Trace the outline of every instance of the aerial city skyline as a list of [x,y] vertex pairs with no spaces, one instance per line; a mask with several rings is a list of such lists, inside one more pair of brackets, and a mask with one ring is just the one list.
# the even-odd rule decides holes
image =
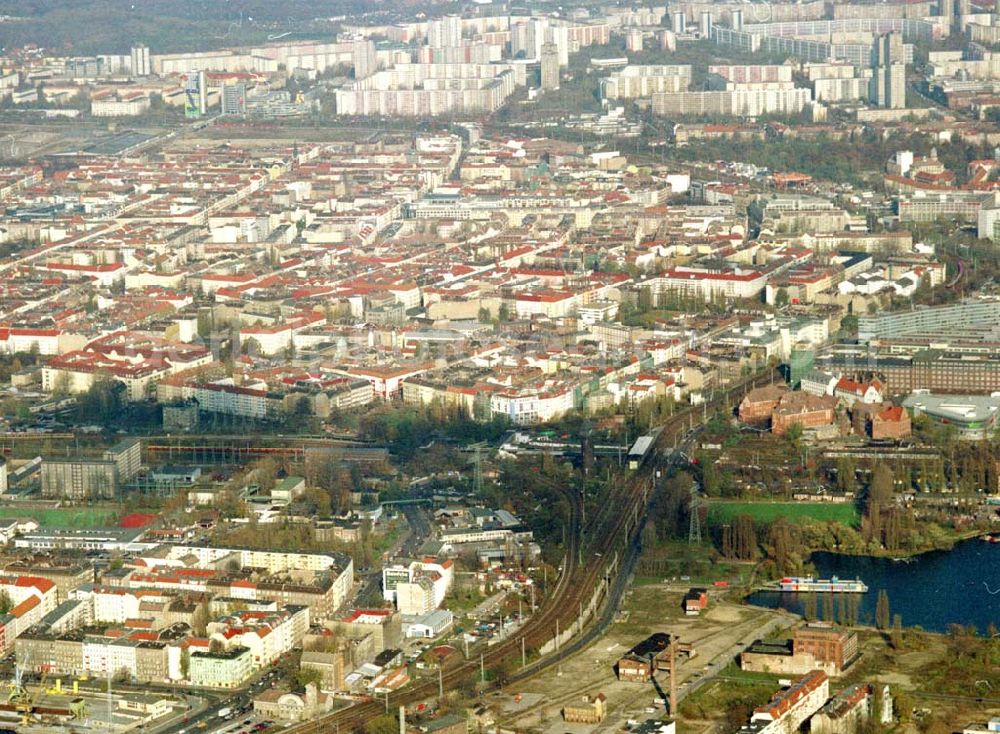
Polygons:
[[1000,730],[1000,465],[997,440],[1000,375],[1000,7],[973,0],[610,3],[474,2],[388,5],[348,1],[181,0],[142,3],[0,2],[0,677],[0,730],[30,734],[611,734],[986,734]]

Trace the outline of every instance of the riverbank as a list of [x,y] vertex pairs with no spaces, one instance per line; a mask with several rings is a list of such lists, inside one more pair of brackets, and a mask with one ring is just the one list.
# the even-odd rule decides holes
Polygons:
[[983,530],[970,530],[958,533],[953,531],[948,535],[943,537],[940,543],[909,550],[893,550],[881,549],[856,553],[850,553],[838,550],[829,550],[813,551],[849,556],[860,556],[895,559],[900,558],[913,558],[931,552],[952,550],[956,544],[967,541],[980,538],[986,534]]

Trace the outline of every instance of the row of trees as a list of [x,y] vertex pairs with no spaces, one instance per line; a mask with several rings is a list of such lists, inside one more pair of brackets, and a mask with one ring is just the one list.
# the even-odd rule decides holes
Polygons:
[[390,404],[371,410],[361,417],[359,424],[359,434],[362,439],[389,446],[393,453],[404,459],[411,459],[424,447],[436,438],[470,443],[483,440],[496,441],[509,427],[509,422],[502,417],[496,417],[490,422],[476,421],[464,410],[434,401],[428,405],[415,406]]
[[880,461],[876,464],[865,462],[859,463],[851,457],[839,458],[829,469],[839,491],[856,494],[860,491],[859,475],[869,474],[873,477],[877,468],[901,492],[933,492],[948,488],[970,493],[997,487],[1000,479],[995,458],[998,444],[994,441],[965,442],[942,437],[939,431],[923,435],[925,442],[942,450],[940,458],[917,461]]
[[803,595],[803,615],[805,619],[811,621],[820,620],[847,626],[855,626],[861,621],[859,617],[860,611],[860,596],[853,594],[818,594],[814,592]]

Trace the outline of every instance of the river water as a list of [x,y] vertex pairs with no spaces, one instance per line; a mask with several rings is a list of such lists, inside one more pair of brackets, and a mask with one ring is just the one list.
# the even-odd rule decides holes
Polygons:
[[[904,627],[919,626],[930,631],[945,632],[950,624],[974,625],[981,634],[991,622],[1000,628],[1000,544],[990,544],[980,540],[970,540],[957,544],[952,550],[929,552],[904,561],[877,557],[814,553],[811,560],[822,579],[836,575],[842,579],[860,578],[868,587],[868,592],[859,596],[858,622],[873,624],[879,589],[885,589],[889,597],[890,617],[900,613]],[[748,598],[749,603],[770,608],[782,608],[799,613],[803,612],[805,595],[779,592],[756,592]],[[818,611],[822,615],[824,594],[816,594]]]

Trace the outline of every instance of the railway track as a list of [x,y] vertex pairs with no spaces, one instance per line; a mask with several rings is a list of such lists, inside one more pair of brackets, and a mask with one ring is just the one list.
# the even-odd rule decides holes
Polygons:
[[[598,514],[585,529],[583,522],[583,499],[574,488],[558,487],[569,504],[568,530],[562,570],[554,590],[517,633],[482,652],[482,656],[461,661],[443,670],[440,680],[423,680],[379,699],[360,703],[288,729],[289,734],[314,734],[356,730],[375,717],[395,710],[401,705],[428,701],[437,697],[440,684],[446,692],[480,676],[482,670],[494,668],[503,661],[520,657],[522,648],[535,650],[577,622],[580,609],[605,582],[605,599],[612,598],[601,614],[594,613],[598,632],[609,624],[631,571],[637,548],[636,537],[644,519],[658,470],[675,459],[671,450],[665,462],[647,461],[627,482],[614,502],[617,512]],[[776,373],[768,373],[743,381],[724,390],[709,405],[688,409],[675,414],[662,426],[650,455],[659,456],[689,431],[698,418],[730,401],[744,391],[773,380]],[[525,669],[514,674],[514,678],[528,677],[556,664],[595,634],[592,629],[587,635],[580,634],[561,649],[535,661]],[[614,553],[620,560],[613,580],[609,571],[608,559]]]
[[[483,661],[476,657],[461,661],[443,671],[440,682],[445,690],[450,690],[469,680],[477,678],[488,660],[490,669],[504,659],[520,654],[522,637],[526,648],[534,648],[548,641],[565,615],[567,601],[580,593],[574,582],[578,579],[583,509],[582,499],[574,489],[564,488],[563,493],[570,507],[566,550],[561,572],[553,592],[529,621],[516,635],[507,638],[483,653]],[[315,732],[350,731],[360,727],[366,722],[401,705],[433,699],[438,695],[439,680],[423,680],[402,690],[388,694],[385,698],[364,702],[287,730],[296,734],[311,734]]]

